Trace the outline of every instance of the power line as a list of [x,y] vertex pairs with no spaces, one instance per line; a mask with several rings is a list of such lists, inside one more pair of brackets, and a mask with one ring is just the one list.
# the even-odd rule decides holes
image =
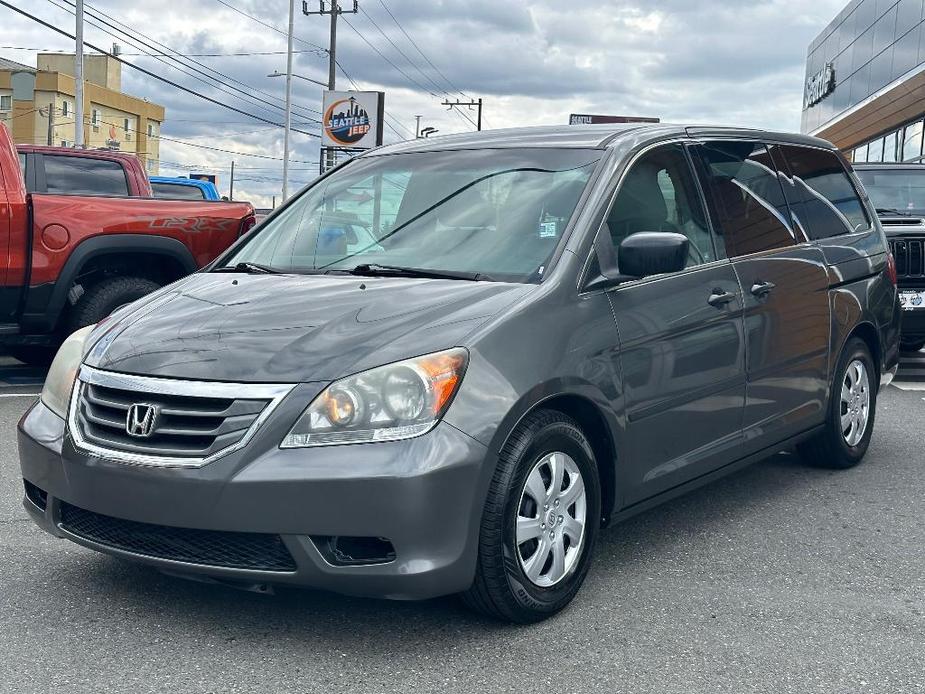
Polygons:
[[477,127],[477,124],[473,121],[472,121],[470,117],[462,111],[461,111],[454,108],[449,110],[454,113],[465,122],[470,125]]
[[399,29],[430,67],[434,69],[454,91],[458,92],[465,97],[471,99],[471,97],[457,88],[429,58],[407,32],[388,7],[383,0],[378,0],[385,10]]
[[387,57],[375,46],[357,29],[345,18],[342,19],[351,29],[355,33],[376,53],[410,82],[423,91],[438,99],[439,95],[423,85],[412,77],[406,72]]
[[[181,57],[190,57],[165,44],[152,38],[105,13],[93,7],[93,11],[115,22],[129,32],[134,32],[139,36],[152,42],[163,49]],[[249,90],[252,90],[278,101],[282,101],[280,97],[260,89],[197,61],[190,61],[221,77],[241,86]],[[320,111],[304,107],[297,107],[301,110],[304,110],[320,114]],[[66,0],[69,4],[73,4],[73,0]],[[214,81],[221,81],[211,77]]]
[[[164,77],[142,67],[113,55],[84,40],[84,45],[95,51],[106,55],[121,63],[134,69],[148,76],[165,83],[187,93],[226,109],[254,119],[263,122],[279,127],[283,127],[281,124],[256,115],[222,102]],[[0,0],[0,5],[12,10],[19,14],[28,18],[55,32],[72,40],[76,40],[75,36],[34,15],[11,4],[5,0]],[[321,137],[317,133],[301,130],[295,131],[313,137]]]
[[[264,21],[232,5],[225,0],[215,0],[220,4],[245,17],[288,38],[288,32]],[[304,40],[294,36],[294,40],[301,44],[306,45],[317,51],[319,55],[327,55],[329,51],[321,46]]]
[[449,93],[438,84],[428,75],[402,51],[400,47],[393,41],[381,27],[369,14],[365,9],[360,8],[361,12],[386,40],[424,79],[428,81],[439,91],[449,96]]
[[[212,53],[185,53],[185,57],[236,57],[257,56],[286,55],[288,51],[255,51],[253,52],[234,52]],[[63,54],[73,54],[71,50],[17,46],[0,46],[0,49]],[[158,53],[154,54],[148,53],[121,52],[120,55],[136,57],[137,56],[151,56],[155,55],[166,56],[171,55],[168,53]],[[318,53],[317,49],[296,49],[292,53]]]
[[[251,86],[210,67],[193,60],[182,61],[175,56],[184,57],[182,53],[130,27],[86,3],[87,13],[93,19],[103,24],[119,34],[114,33],[89,20],[87,21],[119,41],[128,41],[141,50],[154,49],[146,55],[162,63],[187,75],[209,87],[230,95],[271,115],[278,115],[259,104],[264,104],[274,109],[282,110],[281,106],[244,91],[195,67],[199,66],[249,90],[257,92],[279,101],[279,97]],[[142,39],[147,39],[161,48],[172,52],[168,59],[186,69],[182,69],[168,63],[157,54],[158,48]],[[73,14],[74,10],[61,7],[55,0],[47,0],[52,4]],[[212,81],[207,82],[186,70],[189,69]],[[73,0],[62,0],[70,6],[74,6]],[[301,106],[300,110],[313,111]],[[116,25],[106,20],[112,20]]]
[[[397,120],[394,122],[397,124],[404,130],[406,134],[399,133],[389,120],[388,117],[384,117],[383,120],[384,124],[401,140],[414,138],[412,132]],[[348,80],[356,91],[363,91],[356,81],[350,75],[339,61],[335,61],[337,66]]]

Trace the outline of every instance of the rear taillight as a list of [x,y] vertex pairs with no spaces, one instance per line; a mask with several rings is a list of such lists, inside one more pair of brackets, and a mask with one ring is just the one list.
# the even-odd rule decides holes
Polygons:
[[892,252],[888,252],[887,257],[887,262],[886,275],[894,286],[898,286],[898,280],[896,263],[895,258]]
[[248,233],[256,224],[256,217],[253,215],[248,215],[242,222],[239,233],[239,237],[240,237]]

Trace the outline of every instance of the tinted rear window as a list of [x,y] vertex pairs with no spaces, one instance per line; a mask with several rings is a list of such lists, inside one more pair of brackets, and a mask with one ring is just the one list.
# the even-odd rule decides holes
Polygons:
[[203,192],[199,187],[181,184],[153,182],[151,183],[155,198],[177,199],[200,200],[206,199]]
[[789,168],[792,186],[787,187],[793,213],[811,241],[869,229],[870,223],[858,194],[839,158],[833,152],[813,148],[785,145],[777,148]]
[[43,155],[47,193],[59,194],[128,196],[129,192],[127,180],[122,165],[113,161],[75,156],[47,155]]
[[717,141],[698,146],[703,161],[705,174],[704,187],[708,190],[727,253],[730,257],[789,247],[796,243],[781,185],[768,148],[761,143],[742,141]]

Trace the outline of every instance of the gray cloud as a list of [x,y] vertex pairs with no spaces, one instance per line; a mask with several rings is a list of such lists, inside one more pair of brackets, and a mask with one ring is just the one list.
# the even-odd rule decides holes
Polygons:
[[[387,14],[379,0],[360,0],[364,13],[345,18],[390,60],[384,60],[344,22],[339,28],[338,60],[361,88],[387,91],[388,141],[407,137],[417,113],[443,134],[473,129],[460,115],[448,112],[438,101],[461,92],[485,98],[485,122],[492,127],[566,122],[569,112],[598,112],[659,116],[666,120],[729,123],[784,129],[798,128],[806,46],[847,0],[739,0],[652,0],[646,3],[593,0],[577,3],[517,0],[384,0],[396,18],[440,72],[429,66]],[[90,0],[92,6],[184,53],[284,51],[285,37],[210,0],[194,3],[167,0],[157,5],[126,5],[120,0]],[[282,131],[193,97],[127,68],[123,71],[124,90],[167,106],[164,137],[269,157],[282,157]],[[250,113],[282,123],[283,80],[266,76],[285,67],[285,55],[197,59],[252,87],[245,91],[268,105],[226,94],[151,58],[130,56],[126,59]],[[235,160],[239,181],[235,191],[265,205],[280,188],[281,161],[193,147],[164,139],[160,146],[164,161],[214,168],[226,182],[231,159]],[[0,45],[69,49],[68,41],[7,10],[1,10]],[[301,80],[293,80],[297,127],[316,132],[321,88]],[[300,184],[311,180],[318,157],[317,139],[297,134],[293,136],[293,160],[293,179]],[[228,0],[231,4],[273,26],[284,27],[288,3],[278,0]],[[297,36],[307,44],[327,45],[328,19],[297,14]],[[326,57],[310,51],[296,54],[296,73],[323,81],[327,78]],[[44,1],[22,6],[63,27],[72,28],[74,17]],[[88,25],[87,39],[107,48],[115,39]],[[5,50],[5,56],[34,65],[34,52]],[[371,16],[408,58],[391,46],[370,22]],[[164,164],[166,173],[186,173],[186,167]],[[345,76],[338,72],[338,87],[350,88]],[[139,52],[121,40],[125,53]],[[296,49],[309,51],[311,46],[296,42]]]

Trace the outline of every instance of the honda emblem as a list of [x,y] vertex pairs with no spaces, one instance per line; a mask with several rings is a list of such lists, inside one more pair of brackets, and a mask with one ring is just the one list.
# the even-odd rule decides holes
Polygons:
[[125,427],[126,433],[133,437],[144,438],[151,436],[155,427],[157,416],[157,411],[155,406],[149,404],[137,403],[130,406],[127,413]]

